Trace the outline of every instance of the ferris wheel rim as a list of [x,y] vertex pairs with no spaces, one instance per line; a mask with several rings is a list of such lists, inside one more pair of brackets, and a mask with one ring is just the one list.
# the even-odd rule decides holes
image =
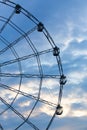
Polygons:
[[[34,106],[33,106],[31,111],[27,117],[28,118],[24,118],[22,114],[21,116],[21,113],[18,113],[12,106],[12,105],[17,97],[20,92],[21,94],[20,88],[22,81],[22,76],[23,76],[22,72],[21,61],[19,57],[17,57],[17,54],[12,45],[12,43],[10,47],[8,45],[8,48],[13,49],[15,53],[16,56],[14,61],[7,62],[3,62],[0,66],[1,67],[7,64],[11,64],[12,62],[16,61],[16,64],[18,61],[19,66],[20,74],[19,72],[20,81],[19,85],[19,89],[13,101],[11,102],[13,103],[8,104],[5,100],[0,97],[0,100],[6,105],[7,103],[8,108],[2,112],[4,112],[8,110],[9,108],[13,111],[17,113],[23,120],[23,121],[15,130],[22,126],[24,123],[28,123],[30,126],[36,130],[38,130],[40,129],[33,124],[34,123],[29,122],[29,120],[28,120],[34,109],[39,101],[46,103],[49,105],[54,105],[54,106],[56,105],[56,108],[52,117],[46,129],[47,130],[48,130],[53,120],[56,115],[57,109],[58,111],[58,105],[59,107],[61,103],[62,93],[63,85],[66,83],[65,78],[67,77],[64,77],[62,65],[59,53],[59,49],[56,45],[54,41],[49,33],[42,22],[41,22],[29,12],[18,4],[15,3],[11,1],[7,0],[4,2],[0,0],[0,3],[3,4],[4,4],[11,7],[12,8],[14,8],[14,10],[10,17],[8,19],[4,17],[0,16],[0,18],[4,19],[5,24],[5,25],[8,24],[12,26],[14,26],[13,22],[11,20],[12,15],[13,17],[14,12],[18,13],[22,13],[24,15],[33,22],[34,22],[35,26],[32,30],[34,29],[38,31],[38,32],[42,32],[47,39],[50,44],[52,48],[48,50],[45,50],[42,52],[38,52],[37,48],[34,45],[31,40],[30,38],[29,40],[27,33],[24,32],[23,33],[21,29],[22,35],[24,39],[28,38],[29,42],[30,40],[30,45],[33,51],[33,54],[30,54],[36,57],[38,66],[39,74],[40,75],[32,75],[30,74],[31,76],[35,78],[35,76],[40,78],[38,97],[36,98],[37,97],[33,97],[37,99],[36,100]],[[56,57],[57,62],[59,70],[59,75],[59,77],[58,76],[58,75],[47,75],[48,78],[49,77],[56,78],[56,76],[60,80],[60,84],[59,99],[57,104],[53,104],[51,102],[47,102],[47,101],[40,98],[40,93],[42,85],[43,79],[46,75],[43,74],[43,71],[39,55],[43,53],[47,52],[48,51],[48,52],[53,51],[53,56]],[[18,76],[14,74],[12,75],[8,73],[6,74],[8,75],[1,73],[0,74],[2,76]],[[31,30],[30,32],[27,32],[29,33],[32,32],[31,33],[33,32]],[[19,30],[20,31],[20,28],[16,28]],[[3,26],[2,31],[4,27],[5,26]],[[4,50],[0,51],[0,52],[4,52],[2,51]],[[5,85],[4,83],[4,87],[6,87]],[[22,59],[22,61],[24,57],[25,58],[24,56]],[[16,91],[15,88],[14,91]],[[17,27],[16,25],[15,27]],[[28,74],[27,76],[29,76]],[[23,92],[22,94],[24,94]]]

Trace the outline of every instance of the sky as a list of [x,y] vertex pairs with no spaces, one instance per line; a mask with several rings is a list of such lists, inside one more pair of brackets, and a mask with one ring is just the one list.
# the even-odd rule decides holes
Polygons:
[[[64,110],[62,116],[56,116],[50,128],[50,130],[87,130],[87,86],[86,88],[87,80],[87,53],[86,49],[87,45],[87,0],[82,1],[82,0],[46,0],[48,1],[40,0],[31,0],[33,1],[25,0],[13,0],[14,2],[19,4],[31,13],[42,22],[49,32],[56,44],[60,49],[60,54],[64,72],[67,78],[67,82],[64,87],[63,92],[62,105]],[[53,113],[53,108],[50,108],[49,106],[42,103],[38,103],[30,119],[33,122],[41,129],[39,130],[44,130]],[[17,52],[17,54],[15,57],[13,51],[9,50],[4,53],[0,55],[1,63],[7,61],[7,56],[9,61],[18,56],[21,57],[27,54],[32,54],[32,51],[24,39],[16,45],[14,47]],[[43,86],[44,86],[41,94],[42,98],[47,99],[48,101],[52,100],[53,103],[57,102],[56,95],[58,92],[57,87],[58,81],[53,79],[43,80]],[[22,120],[15,114],[9,110],[1,116],[0,121],[6,129],[6,126],[9,130],[13,130]],[[19,95],[13,106],[15,108],[25,115],[26,118],[28,112],[29,112],[35,102],[32,101],[32,99],[29,100],[25,97]],[[53,56],[52,58],[51,54],[43,55],[41,57],[41,62],[43,65],[43,69],[44,73],[51,73],[51,72],[56,74],[56,61]],[[36,95],[39,84],[39,80],[23,79],[21,87],[21,91],[27,92],[33,95]],[[38,74],[38,68],[35,67],[37,63],[35,58],[32,58],[25,61],[21,62],[22,66],[22,71],[26,73],[27,72],[34,73]],[[37,32],[30,36],[36,44],[36,48],[40,51],[44,50],[49,48],[49,46],[42,36],[42,35],[38,36]],[[24,30],[26,30],[32,26],[32,23],[28,21],[25,17],[18,16],[14,16],[12,19],[17,25]],[[10,42],[21,35],[13,30],[12,29],[10,33],[10,26],[6,26],[8,27],[3,31],[1,35],[3,35]],[[17,88],[21,78],[13,78],[13,77],[9,79],[8,77],[5,78],[1,77],[1,83],[10,86],[13,84],[13,89]],[[1,67],[1,70],[3,73],[8,72],[13,72],[17,73],[19,71],[20,65],[12,64],[11,65]],[[1,96],[11,104],[13,97],[15,97],[15,93],[2,89],[1,90]],[[33,130],[26,123],[18,130]],[[0,7],[3,12],[3,16],[9,16],[10,8],[7,13],[2,7]],[[7,107],[0,102],[0,107],[1,111]],[[6,46],[2,42],[1,49],[2,49]],[[7,119],[7,123],[2,123]],[[17,117],[17,123],[14,121]],[[7,29],[9,33],[7,36]],[[2,15],[2,12],[0,12],[0,15]],[[3,24],[0,22],[0,26]],[[26,51],[20,51],[24,49]],[[14,119],[11,122],[10,119]],[[13,124],[11,127],[10,123]],[[24,23],[26,19],[26,24]],[[33,65],[33,70],[31,69]],[[21,42],[21,47],[20,45]]]

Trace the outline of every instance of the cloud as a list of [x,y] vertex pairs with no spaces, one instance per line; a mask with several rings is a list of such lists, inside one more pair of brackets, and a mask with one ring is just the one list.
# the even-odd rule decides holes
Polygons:
[[69,72],[68,79],[69,79],[68,82],[70,84],[82,84],[80,83],[84,82],[85,77],[87,77],[87,73],[85,72],[81,73],[83,72],[80,72],[76,71],[78,72],[75,71],[70,73]]
[[77,88],[73,87],[71,91],[67,96],[68,97],[64,96],[64,98],[63,96],[62,103],[64,107],[64,112],[62,116],[65,117],[81,117],[79,118],[83,117],[86,117],[87,115],[87,108],[86,97],[87,99],[86,91],[85,93],[83,89],[79,87]]
[[[58,123],[58,126],[54,128],[53,127],[50,129],[54,130],[58,130],[56,129],[63,130],[71,130],[69,129],[74,130],[72,129],[77,130],[82,130],[82,129],[86,130],[87,128],[86,122],[87,118],[83,119],[84,118],[80,118],[74,117],[76,118],[73,117],[71,118],[64,118],[61,120],[55,120],[55,122],[53,125],[57,126],[55,124]],[[84,122],[83,124],[81,123]]]
[[[87,76],[86,72],[87,70],[87,54],[86,50],[87,46],[87,18],[86,14],[87,6],[86,8],[87,3],[85,0],[85,2],[77,0],[72,0],[70,1],[66,0],[66,3],[64,0],[60,1],[47,1],[47,3],[43,1],[40,1],[36,2],[32,1],[32,3],[28,2],[20,1],[16,0],[16,2],[24,4],[27,10],[28,9],[32,10],[33,13],[40,19],[42,19],[45,24],[50,32],[56,44],[60,47],[63,66],[65,75],[67,75],[67,83],[65,87],[64,88],[62,103],[64,110],[63,115],[55,118],[54,125],[51,126],[52,130],[68,130],[72,129],[77,130],[86,130],[87,128],[86,121],[87,123],[87,100],[86,102],[87,96],[86,92]],[[57,98],[59,90],[58,84],[57,80],[49,79],[43,81],[43,84],[41,92],[41,98],[50,101],[54,103],[56,103],[58,99]],[[47,105],[43,103],[38,102],[37,106],[32,114],[31,120],[38,125],[39,125],[40,121],[44,120],[43,125],[45,128],[45,123],[50,119],[54,111],[54,107],[50,107]],[[31,100],[19,94],[16,100],[13,105],[15,108],[27,117],[28,114],[36,101],[33,99]],[[51,73],[49,74],[57,73],[56,62],[52,56],[52,52],[51,54],[40,56],[43,69],[44,73],[47,74]],[[25,79],[23,78],[21,87],[21,91],[37,96],[40,81],[38,80],[33,80]],[[32,38],[38,50],[42,50],[49,47],[48,43],[46,41],[41,34],[37,34],[37,32],[30,37]],[[23,72],[38,73],[38,67],[36,71],[35,70],[37,63],[35,59],[31,59],[23,62],[21,62],[22,66]],[[27,44],[25,40],[23,41],[22,41],[14,47],[18,53],[19,56],[30,54],[32,51]],[[10,104],[15,96],[15,93],[2,89],[1,90],[1,97],[5,98]],[[9,129],[12,129],[8,122],[15,124],[15,118],[18,118],[15,114],[11,115],[10,110],[5,113],[3,117],[9,121],[7,121]],[[14,78],[6,78],[2,80],[4,84],[6,81],[8,85],[18,89],[18,85],[17,85],[19,82]],[[18,73],[19,71],[18,66],[16,69],[14,64],[10,67],[6,67],[2,68],[2,72],[13,72]],[[28,23],[29,22],[24,20],[23,23],[21,22],[20,28],[26,29],[31,26],[29,25],[25,27],[21,25],[26,22]],[[1,61],[6,60],[7,60],[6,54],[7,55],[10,55],[6,53],[4,54],[2,59],[2,54],[1,57]],[[6,106],[1,103],[0,105],[4,110]],[[4,11],[4,15],[9,12]],[[9,120],[14,118],[14,122]],[[26,130],[31,129],[26,126]],[[9,56],[9,57],[9,59],[15,57]],[[18,124],[22,121],[19,119]],[[41,124],[40,123],[40,128],[42,128],[43,129]],[[25,50],[27,50],[22,52],[23,48]],[[17,22],[17,19],[15,19],[15,22]],[[15,80],[17,84],[14,84]],[[49,7],[49,12],[48,9],[48,5]],[[7,37],[7,32],[6,35]],[[25,42],[25,47],[24,45]],[[33,70],[32,68],[33,65]]]

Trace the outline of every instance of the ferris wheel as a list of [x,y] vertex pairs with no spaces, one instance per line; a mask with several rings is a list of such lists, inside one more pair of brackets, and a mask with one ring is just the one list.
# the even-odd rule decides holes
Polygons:
[[20,5],[8,0],[4,1],[0,0],[0,129],[3,130],[46,130],[50,129],[50,127],[56,115],[61,115],[63,111],[63,107],[61,106],[61,102],[63,86],[65,85],[66,81],[66,76],[64,75],[60,56],[60,50],[57,46],[49,33],[42,22],[41,22],[29,12]]

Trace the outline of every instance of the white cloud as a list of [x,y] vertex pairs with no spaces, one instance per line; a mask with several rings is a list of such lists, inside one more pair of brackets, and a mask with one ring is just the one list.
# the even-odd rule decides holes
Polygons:
[[[79,117],[87,115],[87,111],[85,107],[87,107],[86,101],[87,97],[86,93],[79,87],[77,88],[72,89],[74,88],[72,88],[70,93],[68,93],[67,97],[63,97],[62,101],[63,109],[64,107],[64,112],[62,116],[61,115],[62,119],[64,117]],[[54,92],[53,88],[54,89],[53,85],[54,86],[56,87],[56,86],[58,82],[55,80],[53,80],[53,81],[49,79],[48,81],[47,79],[45,83],[44,81],[44,85],[45,87],[48,86],[48,90],[51,90],[49,91],[50,92],[42,91],[41,96],[41,98],[54,103],[56,104],[57,102],[58,89],[56,92],[57,87]],[[21,91],[26,92],[33,95],[38,92],[38,81],[32,82],[32,81],[23,85],[22,86]],[[85,72],[85,76],[83,72],[82,74],[77,72],[74,72],[69,75],[71,79],[70,84],[79,84],[79,82],[82,82],[85,77],[86,73]],[[48,106],[44,104],[42,105],[41,105],[39,109],[37,109],[38,112],[36,113],[40,114],[40,112],[43,112],[47,114],[48,115],[52,115],[52,113],[53,113],[55,109],[53,109],[54,107],[53,108]],[[28,107],[30,105],[30,101],[26,101],[26,99],[24,102],[20,102],[19,105],[19,107]],[[15,95],[16,94],[9,91],[9,96],[7,99],[11,102],[13,98]],[[73,104],[77,104],[78,106],[78,103],[82,104],[83,107],[81,108],[76,109],[76,110],[73,108],[72,107]],[[5,90],[1,92],[3,98],[6,98],[8,91],[6,90]],[[17,100],[22,98],[22,94],[21,96],[19,95],[17,99]],[[28,112],[29,113],[30,110],[28,111],[26,111],[26,116]],[[35,87],[36,84],[36,89]],[[37,114],[33,115],[34,116]],[[79,76],[80,74],[80,78]]]
[[87,73],[86,72],[74,71],[72,72],[67,75],[68,79],[68,84],[79,84],[84,81],[84,79],[87,75]]
[[20,107],[26,107],[30,105],[30,101],[25,101],[18,104]]
[[[83,117],[87,116],[87,103],[86,98],[87,100],[87,96],[86,92],[85,92],[79,87],[80,88],[75,88],[71,90],[71,91],[68,95],[67,97],[63,97],[62,102],[64,108],[64,112],[62,116],[63,117]],[[72,108],[72,104],[73,105],[75,104],[77,107],[76,109],[74,106]],[[81,106],[78,106],[78,104],[81,104]]]
[[[78,56],[87,56],[87,50],[81,50],[83,49],[79,50],[73,50],[72,52],[73,56],[77,57]],[[78,44],[78,46],[79,46],[79,45]]]
[[[62,120],[63,118],[72,117],[77,117],[81,118],[87,116],[87,103],[86,98],[87,100],[87,95],[84,91],[81,84],[81,87],[80,84],[86,82],[84,80],[87,76],[86,72],[87,70],[85,63],[82,62],[82,64],[85,67],[81,68],[82,66],[78,66],[78,59],[77,59],[74,64],[73,57],[76,58],[83,56],[84,56],[86,60],[87,56],[87,51],[80,46],[82,41],[87,40],[87,20],[86,13],[83,17],[82,15],[78,13],[76,19],[72,18],[69,16],[71,19],[72,20],[66,18],[65,20],[63,19],[59,21],[58,18],[59,18],[57,13],[56,11],[57,16],[53,19],[56,19],[57,23],[55,21],[55,23],[49,19],[50,23],[51,21],[53,26],[55,24],[56,32],[57,33],[53,34],[53,38],[56,41],[57,45],[61,47],[63,54],[66,50],[67,52],[66,59],[64,64],[66,65],[70,65],[72,67],[70,68],[68,68],[67,73],[68,73],[67,76],[68,82],[67,84],[71,87],[70,91],[67,91],[66,89],[66,97],[64,96],[62,100],[62,104],[64,108],[64,113],[63,111]],[[57,96],[55,96],[59,93],[53,88],[57,88],[58,83],[56,80],[52,80],[50,79],[43,82],[43,84],[44,88],[48,87],[48,89],[46,91],[44,90],[41,92],[43,100],[44,98],[55,103],[57,102]],[[38,93],[39,83],[40,82],[36,81],[33,80],[26,83],[22,84],[21,89],[21,91],[23,91],[33,95],[35,95]],[[55,110],[51,108],[44,104],[42,105],[35,110],[37,111],[33,114],[33,118],[37,116],[38,119],[38,115],[41,113],[45,113],[49,116],[52,116],[52,114],[54,111]],[[10,103],[13,99],[15,97],[15,93],[5,90],[3,91],[1,91],[1,98],[2,96],[5,100],[7,97],[8,102]],[[55,64],[53,59],[50,58],[48,64],[48,59],[44,56],[45,57],[41,58],[41,64],[42,62],[44,66],[45,65],[52,67]],[[23,108],[24,106],[28,107],[30,104],[30,102],[25,100],[24,102],[21,102],[18,104],[20,108]],[[22,53],[22,52],[19,45],[19,49],[17,50],[20,50],[19,55],[23,55],[27,53],[28,55],[28,47],[27,49],[26,46],[22,46],[22,48],[25,47],[24,49],[27,51]],[[58,130],[56,129],[62,130],[67,130],[74,129],[70,127],[72,126],[63,126],[60,128],[55,129]],[[40,45],[40,49],[44,49],[49,47],[48,44],[44,43],[46,44],[42,45],[42,41]],[[71,47],[71,43],[71,42],[75,40],[79,43],[78,45]],[[27,69],[33,63],[33,65],[37,65],[37,62],[33,62],[31,60],[31,64],[27,64]],[[27,116],[30,111],[26,110],[26,111],[27,112],[23,111],[26,116],[27,118]],[[73,64],[69,62],[68,56],[70,56],[70,58],[73,62]],[[75,103],[77,107],[79,105],[77,104],[81,104],[82,105],[77,108],[76,109],[74,105]],[[75,70],[73,72],[72,68],[76,69],[77,66],[79,70]],[[22,99],[22,94],[21,96],[19,95],[17,99],[18,100],[19,98]],[[15,85],[14,88],[18,89],[18,87],[19,86]],[[9,115],[5,115],[6,120],[8,116],[9,119]],[[60,27],[60,25],[59,23],[64,20]],[[76,86],[74,90],[72,86]],[[71,15],[72,16],[71,14],[67,14],[67,15]],[[41,40],[41,38],[40,36],[40,40],[39,43]],[[36,41],[35,43],[37,43],[37,38]],[[70,70],[71,69],[71,72],[69,72]],[[80,11],[83,12],[83,10]],[[54,26],[51,27],[54,28]],[[27,63],[26,61],[25,65]],[[8,12],[3,12],[6,13]],[[65,14],[67,13],[66,11]],[[54,33],[53,29],[52,30]],[[30,50],[29,53],[30,55]],[[72,54],[72,58],[71,56]]]

